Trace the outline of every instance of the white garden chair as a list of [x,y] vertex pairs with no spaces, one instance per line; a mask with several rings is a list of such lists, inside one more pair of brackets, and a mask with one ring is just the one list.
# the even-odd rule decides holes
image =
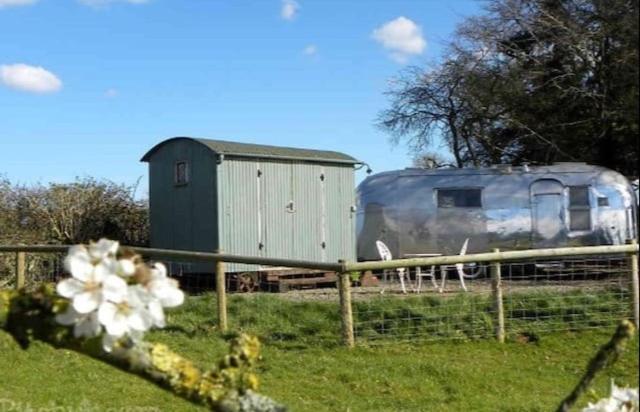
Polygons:
[[[376,247],[380,256],[383,261],[388,261],[394,259],[389,249],[385,243],[377,239],[376,243]],[[397,268],[393,270],[397,273],[401,286],[402,292],[406,294],[407,293],[405,283],[405,278],[406,268]],[[387,281],[387,276],[388,270],[384,270],[384,280]]]
[[[439,289],[439,292],[443,292],[445,286],[447,274],[448,269],[455,268],[458,274],[462,289],[466,292],[468,290],[465,283],[464,279],[475,279],[483,273],[482,268],[480,268],[472,274],[466,274],[464,271],[464,264],[459,263],[454,265],[444,265],[440,266],[441,275],[442,279],[441,286]],[[465,255],[468,247],[469,239],[468,237],[464,242],[461,248],[459,255],[461,256]]]

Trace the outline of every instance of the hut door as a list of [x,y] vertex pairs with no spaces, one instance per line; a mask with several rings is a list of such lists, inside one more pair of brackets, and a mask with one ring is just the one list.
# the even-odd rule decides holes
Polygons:
[[532,215],[533,242],[536,247],[547,247],[557,245],[565,231],[564,213],[563,186],[559,181],[551,179],[540,179],[532,184],[531,189]]

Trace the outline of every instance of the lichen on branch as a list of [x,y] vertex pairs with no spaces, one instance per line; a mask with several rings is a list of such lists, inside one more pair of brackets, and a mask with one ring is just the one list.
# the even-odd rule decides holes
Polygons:
[[229,352],[212,368],[204,370],[188,359],[174,352],[163,344],[125,339],[118,340],[110,352],[104,352],[101,337],[74,337],[73,327],[58,324],[54,317],[68,308],[69,301],[57,295],[52,285],[44,285],[32,292],[9,290],[0,290],[0,329],[7,331],[25,350],[34,339],[46,343],[54,347],[70,349],[108,363],[128,372],[135,373],[185,399],[218,411],[282,411],[286,409],[269,398],[257,393],[258,381],[253,369],[260,356],[260,344],[256,337],[242,335],[231,341]]

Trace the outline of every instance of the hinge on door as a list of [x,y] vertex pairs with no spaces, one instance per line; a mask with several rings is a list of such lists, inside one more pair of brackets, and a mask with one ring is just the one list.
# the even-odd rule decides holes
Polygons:
[[321,244],[321,246],[324,250],[326,247],[326,243],[324,240]]
[[320,180],[323,181],[325,180],[325,175],[326,174],[322,173],[320,175]]
[[259,241],[258,248],[260,250],[264,249],[264,243],[260,242]]
[[262,172],[259,168],[257,171],[257,177],[261,177],[262,176]]

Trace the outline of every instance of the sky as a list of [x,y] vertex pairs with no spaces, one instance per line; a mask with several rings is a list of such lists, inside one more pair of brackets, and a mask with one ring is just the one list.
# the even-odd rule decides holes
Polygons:
[[[77,177],[93,177],[131,185],[140,182],[137,196],[147,195],[147,165],[139,161],[145,152],[159,142],[173,136],[188,136],[344,152],[369,164],[374,172],[405,168],[412,163],[407,147],[391,145],[388,134],[375,127],[376,116],[388,106],[389,82],[409,66],[437,62],[445,42],[465,16],[480,13],[481,4],[475,1],[395,0],[0,0],[0,176],[21,184],[73,181]],[[358,171],[356,181],[364,179],[364,171]]]

